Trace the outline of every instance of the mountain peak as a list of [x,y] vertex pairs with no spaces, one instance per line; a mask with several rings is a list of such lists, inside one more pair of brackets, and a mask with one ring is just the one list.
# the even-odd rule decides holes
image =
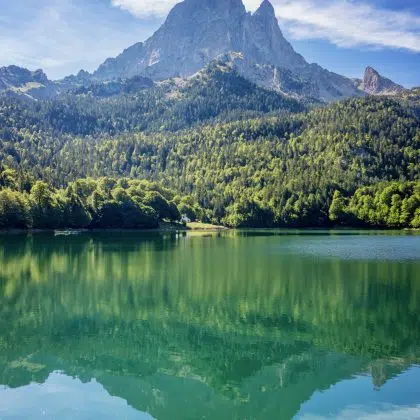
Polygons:
[[[176,77],[186,78],[198,72],[218,56],[234,52],[242,54],[250,65],[244,65],[249,79],[256,81],[261,80],[276,79],[278,74],[285,75],[292,71],[295,80],[304,80],[303,86],[311,86],[311,96],[326,101],[362,94],[349,79],[326,71],[319,66],[309,65],[303,57],[297,53],[283,35],[275,15],[275,9],[269,0],[263,0],[256,12],[252,14],[247,12],[242,0],[185,0],[173,7],[162,26],[147,41],[135,45],[125,50],[118,57],[106,60],[93,75],[99,81],[113,80],[120,78],[126,79],[139,75],[158,81]],[[269,66],[262,70],[260,66]],[[284,81],[283,85],[291,85]]]
[[380,76],[379,72],[377,70],[370,66],[367,66],[365,70],[365,74],[364,77],[366,78],[374,76]]
[[377,70],[370,66],[368,66],[365,71],[363,80],[361,84],[360,88],[367,93],[373,95],[395,95],[401,93],[405,91],[404,87],[381,75]]
[[42,69],[38,69],[33,72],[32,71],[32,76],[34,79],[36,81],[40,83],[44,84],[48,83],[48,78],[47,76]]
[[273,17],[275,17],[275,10],[273,6],[269,0],[263,0],[263,1],[260,6],[255,13],[255,15]]
[[177,4],[174,7],[170,12],[166,21],[166,24],[170,25],[174,24],[176,25],[182,22],[186,22],[192,20],[196,22],[218,17],[223,19],[236,18],[246,14],[246,10],[242,0],[185,0]]
[[53,97],[57,95],[58,91],[54,83],[49,80],[44,72],[40,69],[33,71],[13,65],[0,68],[0,92],[6,92],[12,95],[23,96],[34,99],[44,99]]
[[48,79],[44,72],[40,69],[33,71],[31,71],[25,68],[14,65],[9,66],[0,68],[0,77],[4,80],[8,80],[11,86],[20,86],[30,82],[48,83]]

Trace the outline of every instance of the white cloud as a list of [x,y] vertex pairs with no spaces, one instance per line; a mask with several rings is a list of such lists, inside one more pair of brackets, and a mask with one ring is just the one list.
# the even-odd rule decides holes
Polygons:
[[175,4],[180,1],[174,0],[112,0],[111,3],[114,7],[118,7],[132,14],[137,17],[148,17],[153,16],[162,17],[166,15]]
[[411,13],[377,8],[370,4],[345,0],[338,0],[323,2],[312,0],[277,0],[276,5],[276,13],[279,18],[287,27],[289,33],[296,39],[325,39],[339,46],[346,47],[368,46],[411,50],[415,52],[420,52],[420,16]]

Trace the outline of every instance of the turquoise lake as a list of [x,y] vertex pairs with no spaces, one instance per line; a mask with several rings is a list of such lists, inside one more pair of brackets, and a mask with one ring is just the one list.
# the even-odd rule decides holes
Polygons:
[[214,233],[194,232],[99,232],[57,237],[51,233],[27,235],[0,235],[0,419],[386,419],[420,419],[420,234],[409,232],[255,230]]

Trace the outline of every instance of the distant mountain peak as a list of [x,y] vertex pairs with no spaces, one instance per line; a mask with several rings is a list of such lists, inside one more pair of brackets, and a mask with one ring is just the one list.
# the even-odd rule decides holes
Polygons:
[[370,74],[375,74],[379,75],[379,72],[377,70],[370,66],[367,66],[365,70],[365,75]]
[[363,91],[371,95],[386,95],[390,96],[395,95],[402,93],[407,90],[404,87],[381,75],[377,70],[370,66],[368,66],[365,70],[363,81],[361,82],[360,87]]
[[44,99],[53,97],[57,95],[58,91],[54,83],[49,80],[44,72],[40,69],[33,71],[14,65],[0,68],[0,92],[5,92],[10,95],[24,96],[33,99]]
[[82,69],[78,72],[77,76],[80,77],[89,77],[90,75],[90,73],[83,69]]
[[270,17],[275,17],[275,10],[273,6],[269,0],[263,0],[263,1],[260,6],[255,13],[255,15],[265,16]]
[[32,73],[32,77],[37,81],[40,83],[45,84],[49,82],[47,75],[46,75],[42,69],[38,69],[33,72]]

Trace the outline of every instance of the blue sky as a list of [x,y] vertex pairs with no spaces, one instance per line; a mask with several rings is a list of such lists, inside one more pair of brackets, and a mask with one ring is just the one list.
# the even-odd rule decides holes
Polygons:
[[[133,43],[144,40],[156,30],[163,21],[167,13],[178,0],[0,0],[0,65],[16,64],[32,69],[43,68],[51,79],[61,78],[82,68],[91,71],[107,58],[116,55]],[[318,63],[330,70],[352,77],[360,77],[367,65],[371,65],[388,77],[407,86],[420,86],[420,0],[272,0],[283,32],[298,52],[302,53],[308,61]],[[258,7],[260,0],[243,0],[250,12]]]

